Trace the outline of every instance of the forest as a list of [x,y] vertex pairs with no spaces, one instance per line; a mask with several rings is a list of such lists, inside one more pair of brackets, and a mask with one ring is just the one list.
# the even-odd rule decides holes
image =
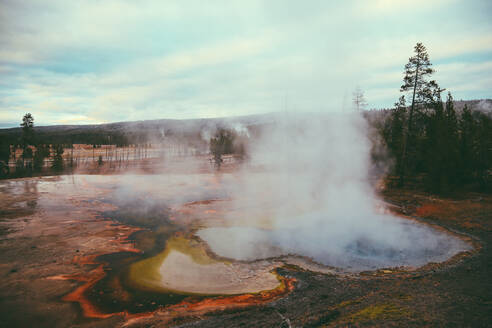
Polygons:
[[427,79],[434,71],[425,47],[419,42],[415,47],[414,54],[405,66],[404,83],[399,90],[412,96],[409,104],[403,94],[383,122],[377,122],[379,131],[394,162],[391,173],[398,178],[398,184],[403,187],[407,181],[419,179],[428,190],[438,193],[450,191],[463,187],[490,191],[492,179],[492,120],[490,111],[482,111],[477,108],[470,108],[465,104],[461,111],[456,111],[452,93],[448,91],[445,101],[441,98],[445,89],[439,87],[437,81]]

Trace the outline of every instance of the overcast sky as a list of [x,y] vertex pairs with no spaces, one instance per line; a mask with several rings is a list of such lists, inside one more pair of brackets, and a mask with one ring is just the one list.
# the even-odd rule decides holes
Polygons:
[[56,124],[83,124],[159,118],[188,118],[242,115],[286,110],[303,112],[345,110],[351,106],[352,93],[357,84],[363,90],[370,108],[389,107],[398,99],[403,67],[411,55],[416,42],[424,42],[436,71],[434,77],[440,85],[453,93],[455,99],[492,98],[492,1],[415,0],[409,1],[381,0],[346,1],[204,0],[150,1],[0,0],[0,127],[18,126],[23,114],[31,111],[37,125]]

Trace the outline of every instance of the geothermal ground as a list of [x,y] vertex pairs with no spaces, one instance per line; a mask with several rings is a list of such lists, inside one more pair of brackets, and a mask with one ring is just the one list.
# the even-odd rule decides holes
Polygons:
[[[0,327],[99,327],[130,326],[230,327],[249,326],[258,327],[383,326],[487,326],[491,319],[491,227],[492,199],[489,195],[464,194],[454,198],[436,198],[416,191],[386,189],[381,193],[385,203],[384,218],[400,232],[417,234],[435,242],[419,241],[419,245],[398,248],[374,238],[340,239],[348,243],[342,256],[334,256],[325,250],[313,253],[311,248],[285,242],[285,236],[292,234],[292,226],[282,227],[287,233],[276,234],[278,222],[272,223],[269,219],[273,210],[268,204],[257,205],[253,210],[231,198],[237,178],[233,171],[218,174],[200,171],[194,174],[168,173],[157,175],[78,175],[19,179],[0,182],[0,275]],[[313,214],[301,209],[296,217],[303,218]],[[249,214],[263,212],[253,221]],[[279,222],[292,225],[292,220]]]

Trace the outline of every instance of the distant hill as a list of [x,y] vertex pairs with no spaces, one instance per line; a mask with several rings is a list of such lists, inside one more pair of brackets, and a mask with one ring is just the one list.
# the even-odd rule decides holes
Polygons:
[[[53,144],[118,144],[139,143],[166,138],[177,138],[198,139],[206,137],[209,138],[208,134],[212,134],[219,128],[230,128],[239,130],[250,127],[262,125],[273,121],[274,114],[257,115],[221,118],[179,120],[175,119],[164,119],[122,122],[92,125],[69,125],[35,126],[35,132],[36,138],[40,143]],[[7,140],[12,144],[18,142],[22,132],[20,127],[12,128],[0,129],[0,138]]]
[[[175,119],[164,119],[122,122],[93,125],[67,125],[35,126],[36,139],[39,143],[52,144],[116,144],[123,145],[149,142],[172,138],[196,142],[208,140],[217,128],[230,128],[238,131],[246,129],[251,132],[257,130],[263,125],[272,123],[275,118],[285,114],[281,113],[270,113],[266,114],[220,118],[179,120]],[[492,113],[492,98],[482,100],[461,100],[455,101],[455,107],[459,113],[465,105],[473,109]],[[19,142],[21,134],[21,127],[0,129],[0,138],[3,143],[15,144]],[[389,113],[389,109],[373,109],[365,112],[366,116],[373,122],[381,121]]]

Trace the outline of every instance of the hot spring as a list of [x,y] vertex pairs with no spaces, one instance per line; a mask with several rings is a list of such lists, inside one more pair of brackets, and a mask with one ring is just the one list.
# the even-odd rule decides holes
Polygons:
[[[443,262],[460,252],[470,248],[465,242],[458,238],[428,226],[397,217],[380,215],[371,218],[373,222],[368,222],[366,226],[359,225],[350,227],[335,225],[330,229],[317,229],[311,226],[294,226],[272,229],[239,226],[231,227],[218,227],[206,228],[198,231],[197,235],[208,244],[212,251],[221,257],[244,261],[250,261],[275,257],[290,256],[297,256],[306,257],[320,264],[352,272],[356,272],[396,267],[416,268],[431,262]],[[371,229],[372,225],[383,228],[368,234],[366,229]],[[322,217],[324,213],[316,213],[308,215]],[[295,219],[302,220],[306,218],[299,217]]]
[[[213,252],[222,257],[246,261],[291,255],[310,258],[317,263],[350,271],[361,271],[392,267],[418,267],[430,262],[441,262],[468,248],[467,244],[457,237],[416,221],[397,217],[389,212],[375,191],[374,182],[378,174],[371,156],[371,148],[380,146],[372,137],[366,121],[359,113],[347,113],[336,115],[299,115],[288,112],[264,132],[249,148],[250,160],[238,170],[230,182],[223,178],[232,206],[223,215],[226,224],[221,227],[207,227],[198,231],[197,235],[208,244]],[[379,163],[379,170],[386,165]]]

